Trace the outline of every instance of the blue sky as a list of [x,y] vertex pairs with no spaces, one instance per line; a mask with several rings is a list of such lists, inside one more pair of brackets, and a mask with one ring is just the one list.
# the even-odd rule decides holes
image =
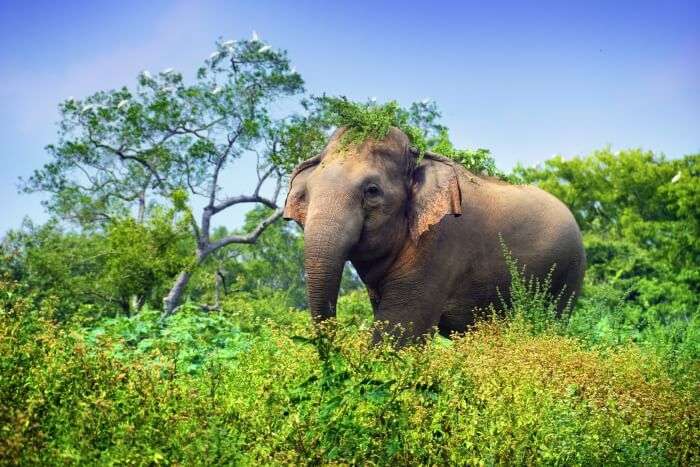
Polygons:
[[[70,96],[82,97],[102,89],[134,84],[139,70],[172,67],[189,74],[210,54],[215,38],[248,38],[254,29],[272,46],[286,48],[311,93],[343,94],[360,100],[375,96],[381,101],[396,99],[405,104],[427,97],[436,100],[458,145],[491,148],[499,166],[508,169],[518,161],[530,165],[556,154],[571,156],[609,145],[614,148],[641,147],[677,157],[700,150],[700,1],[530,2],[361,2],[258,2],[135,2],[57,2],[40,0],[33,2],[0,1],[0,197],[3,201],[0,232],[19,226],[25,214],[38,221],[47,218],[40,204],[42,195],[17,195],[17,177],[26,176],[48,159],[43,147],[56,139],[57,103]],[[231,192],[244,189],[253,174],[244,170],[230,175]],[[242,210],[223,218],[231,227],[240,222]]]

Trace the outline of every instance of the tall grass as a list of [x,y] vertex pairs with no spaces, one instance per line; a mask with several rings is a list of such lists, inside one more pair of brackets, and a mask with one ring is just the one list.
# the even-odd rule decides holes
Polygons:
[[286,308],[272,297],[263,304],[268,316],[264,326],[255,325],[255,314],[233,301],[220,316],[188,311],[161,324],[154,313],[111,321],[90,329],[53,323],[51,304],[32,303],[11,284],[3,283],[0,289],[0,455],[3,464],[159,464],[265,463],[412,464],[637,464],[690,464],[698,460],[699,403],[696,386],[675,384],[661,357],[632,343],[598,349],[553,327],[534,331],[509,319],[484,322],[472,332],[448,342],[437,339],[397,351],[388,345],[370,346],[372,330],[366,320],[369,304],[358,293],[341,298],[339,321],[320,338],[306,314]]

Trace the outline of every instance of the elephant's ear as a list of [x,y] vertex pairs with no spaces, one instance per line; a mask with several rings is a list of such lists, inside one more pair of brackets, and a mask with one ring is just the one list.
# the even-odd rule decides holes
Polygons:
[[303,227],[305,221],[308,203],[306,193],[306,180],[316,167],[320,161],[320,156],[316,156],[300,163],[293,171],[290,180],[290,185],[283,212],[283,218],[286,220],[293,220]]
[[440,222],[442,218],[448,215],[458,216],[462,214],[462,202],[457,169],[451,160],[433,154],[425,156],[420,164],[414,169],[412,183],[412,196],[409,213],[409,222],[411,238],[415,241],[432,226]]

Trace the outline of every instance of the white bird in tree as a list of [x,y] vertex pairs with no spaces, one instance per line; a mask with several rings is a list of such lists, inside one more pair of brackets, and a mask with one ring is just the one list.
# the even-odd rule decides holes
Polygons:
[[377,97],[372,97],[371,96],[370,101],[373,103],[377,102]]
[[117,109],[121,109],[127,105],[128,105],[128,100],[126,99],[124,99],[120,101],[117,106]]
[[671,179],[671,183],[676,183],[681,179],[682,175],[681,171],[680,171]]
[[259,37],[257,32],[254,30],[252,31],[251,42],[257,42],[259,41]]
[[87,112],[92,110],[96,107],[94,105],[90,104],[83,106],[82,111],[83,112]]
[[217,84],[212,91],[212,94],[217,95],[223,91],[223,89],[219,86]]
[[173,68],[167,68],[162,71],[163,76],[164,75],[167,75],[173,72]]
[[429,98],[425,98],[421,100],[421,103],[424,105],[428,104],[430,101],[430,99]]
[[296,67],[294,66],[292,66],[290,70],[291,75],[292,74],[296,74],[297,72]]
[[262,47],[258,50],[258,53],[263,53],[268,51],[271,50],[271,46],[270,45],[266,45]]
[[209,57],[209,60],[212,60],[216,58],[220,55],[220,52],[218,51],[214,51],[216,52],[211,53]]
[[235,44],[235,40],[228,40],[226,41],[221,43],[221,46],[226,48],[230,48],[231,47]]
[[149,79],[149,81],[152,77],[149,71],[148,70],[144,70],[143,72],[142,70],[142,75],[145,79]]

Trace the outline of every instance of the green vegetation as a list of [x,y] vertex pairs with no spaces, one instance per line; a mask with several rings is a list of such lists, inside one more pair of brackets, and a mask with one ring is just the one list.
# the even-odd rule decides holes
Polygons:
[[385,104],[381,105],[372,102],[364,104],[349,101],[345,98],[331,98],[327,97],[321,100],[329,116],[330,123],[338,127],[344,127],[348,128],[343,137],[343,142],[348,145],[356,145],[368,140],[380,140],[386,137],[391,127],[396,127],[400,129],[408,136],[410,143],[422,153],[427,149],[427,142],[423,131],[412,123],[411,114],[400,107],[396,101],[391,101]]
[[[481,465],[539,464],[688,465],[698,463],[700,447],[700,154],[672,160],[641,150],[601,150],[584,157],[550,159],[538,167],[517,167],[509,174],[500,173],[487,149],[457,149],[450,141],[435,103],[424,101],[403,108],[396,104],[353,103],[343,98],[304,98],[297,112],[276,116],[272,111],[283,97],[302,96],[301,79],[283,52],[270,49],[258,41],[221,42],[190,85],[178,73],[142,74],[136,90],[121,89],[62,104],[58,143],[48,147],[52,160],[25,183],[28,190],[48,191],[51,220],[42,226],[27,220],[21,228],[7,233],[0,243],[0,464],[458,464]],[[342,281],[337,321],[315,328],[305,308],[302,235],[294,225],[279,223],[275,185],[296,163],[319,150],[336,124],[350,126],[349,143],[385,135],[391,125],[404,129],[420,151],[431,150],[455,159],[474,172],[541,186],[569,205],[583,231],[589,263],[583,297],[562,319],[554,319],[553,298],[506,252],[514,290],[504,317],[482,321],[473,331],[449,340],[434,336],[422,345],[401,349],[370,345],[373,327],[371,307],[356,275],[347,270]],[[237,159],[257,155],[257,188],[247,195],[225,194],[219,178]],[[254,204],[240,230],[213,226],[211,216],[240,202]],[[163,314],[163,299],[184,276],[184,287],[178,291],[180,306]]]
[[428,100],[413,103],[408,109],[401,108],[395,100],[381,105],[372,101],[365,103],[353,102],[344,97],[340,98],[323,97],[318,100],[326,121],[329,125],[348,128],[342,137],[342,143],[348,146],[357,145],[366,140],[380,140],[386,137],[391,127],[399,128],[408,136],[410,143],[419,153],[421,158],[428,149],[458,162],[474,173],[506,178],[504,174],[497,169],[495,162],[488,149],[456,149],[450,140],[447,128],[437,122],[441,115],[435,103]]
[[663,349],[670,360],[683,359],[697,364],[700,358],[700,233],[700,156],[694,155],[672,160],[642,150],[625,150],[615,154],[605,148],[586,157],[577,157],[567,160],[557,156],[538,168],[515,168],[514,178],[524,183],[535,183],[558,197],[570,207],[583,231],[588,261],[586,293],[579,308],[607,304],[608,312],[585,320],[574,315],[572,320],[580,320],[580,333],[594,333],[596,343],[609,344],[630,341]]
[[450,341],[439,339],[397,352],[389,347],[370,346],[369,304],[361,291],[343,295],[339,305],[339,322],[317,337],[307,313],[286,307],[280,295],[261,299],[230,297],[220,313],[208,314],[190,306],[162,322],[157,311],[145,309],[135,316],[104,319],[88,328],[75,323],[58,324],[50,318],[56,314],[50,301],[38,303],[18,285],[3,281],[1,293],[0,360],[0,458],[21,463],[245,463],[485,463],[630,464],[642,458],[653,464],[689,464],[698,453],[699,403],[696,392],[697,374],[689,381],[675,379],[661,357],[632,343],[598,347],[555,326],[531,326],[537,299],[528,304],[525,293],[507,321],[484,322],[475,331]]

